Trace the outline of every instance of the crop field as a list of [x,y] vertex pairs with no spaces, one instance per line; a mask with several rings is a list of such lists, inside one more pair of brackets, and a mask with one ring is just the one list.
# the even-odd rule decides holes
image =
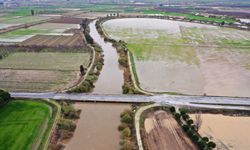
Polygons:
[[250,33],[246,31],[192,23],[155,19],[138,19],[128,18],[126,19],[117,19],[108,21],[103,24],[105,30],[111,38],[118,40],[124,40],[127,44],[128,49],[132,52],[135,60],[135,67],[139,79],[140,87],[146,90],[156,92],[174,92],[186,94],[199,95],[207,94],[207,95],[230,96],[249,96],[250,84],[250,37]]
[[44,103],[40,102],[28,101],[18,100],[16,101],[12,101],[4,107],[0,107],[0,133],[1,131],[0,138],[0,149],[5,150],[3,149],[13,150],[20,149],[18,150],[33,149],[38,149],[41,142],[44,138],[46,130],[51,122],[52,116],[52,112],[51,107]]
[[12,53],[0,61],[0,87],[6,90],[13,91],[30,91],[34,92],[39,91],[56,91],[64,89],[67,87],[74,85],[77,81],[79,77],[79,66],[82,65],[87,67],[90,60],[90,53],[86,52],[67,53],[65,52],[41,52],[37,53],[33,52],[15,52],[17,53]]
[[172,114],[168,113],[164,111],[156,111],[154,112],[150,112],[147,116],[144,123],[144,127],[145,131],[144,136],[145,134],[144,141],[145,144],[148,150],[164,150],[168,149],[189,150],[196,150],[197,148],[187,136],[182,129],[175,119],[173,118]]
[[20,29],[12,31],[2,34],[0,34],[0,42],[4,42],[17,43],[22,42],[36,35],[58,35],[71,36],[74,34],[70,33],[63,33],[66,31],[70,29],[80,29],[80,26],[76,24],[69,24],[51,23],[43,23],[45,24],[41,24],[37,25],[27,28]]
[[0,23],[15,24],[25,24],[30,23],[37,22],[50,19],[52,17],[44,16],[0,16]]
[[68,47],[80,47],[84,45],[84,41],[82,35],[80,34],[76,34],[72,36],[54,35],[37,35],[22,42],[18,45],[25,46],[38,46],[55,47],[61,47],[59,46]]

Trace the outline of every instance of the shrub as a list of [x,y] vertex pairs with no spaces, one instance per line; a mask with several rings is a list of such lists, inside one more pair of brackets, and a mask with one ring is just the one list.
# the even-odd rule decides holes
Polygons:
[[198,143],[199,139],[200,139],[198,135],[195,133],[194,133],[192,137],[191,137],[194,142],[197,143]]
[[198,145],[200,149],[204,149],[206,146],[206,142],[205,142],[202,140],[201,139],[198,143]]
[[58,125],[58,129],[60,130],[64,130],[73,131],[75,130],[76,126],[72,121],[65,119],[60,119],[57,124]]
[[181,115],[182,115],[182,116],[187,114],[188,110],[184,108],[180,108],[179,110]]
[[126,128],[122,130],[122,137],[123,139],[127,138],[131,136],[131,131],[129,127],[126,127]]
[[184,124],[185,125],[182,125],[183,130],[186,132],[190,129],[188,125]]
[[128,125],[124,123],[123,123],[118,126],[118,130],[121,131],[128,127]]
[[181,117],[182,116],[178,113],[175,113],[175,118],[179,121]]
[[131,123],[132,121],[132,117],[127,113],[123,115],[121,119],[121,122],[124,123]]
[[195,122],[191,119],[189,119],[188,121],[187,119],[187,124],[190,126]]
[[8,103],[11,99],[11,97],[9,93],[5,91],[0,89],[0,106],[2,106]]
[[201,139],[205,142],[208,142],[209,140],[209,138],[208,137],[204,137]]
[[183,114],[182,117],[184,121],[185,119],[185,121],[190,118],[188,114]]
[[213,148],[212,149],[216,148],[216,144],[214,142],[210,141],[211,142],[207,142],[209,143],[207,144],[209,148]]
[[170,111],[171,113],[175,113],[176,111],[175,107],[170,107]]
[[81,112],[81,110],[76,110],[70,105],[63,105],[62,107],[62,111],[64,118],[69,119],[79,119],[80,117],[79,116]]
[[118,60],[120,65],[125,67],[129,66],[127,64],[127,61],[126,56],[120,56],[119,60]]

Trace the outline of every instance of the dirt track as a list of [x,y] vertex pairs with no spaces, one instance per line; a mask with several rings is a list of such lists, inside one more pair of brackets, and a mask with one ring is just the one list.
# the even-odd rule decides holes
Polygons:
[[157,112],[153,112],[149,113],[147,118],[146,119],[144,124],[145,128],[145,133],[144,142],[148,150],[194,150],[198,149],[196,147],[187,136],[183,131],[176,121],[172,116],[172,115],[164,111],[155,111]]

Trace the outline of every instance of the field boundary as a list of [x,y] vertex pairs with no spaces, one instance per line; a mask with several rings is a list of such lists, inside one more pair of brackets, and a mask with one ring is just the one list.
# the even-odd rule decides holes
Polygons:
[[57,123],[60,118],[61,110],[61,106],[54,101],[52,101],[48,99],[47,98],[46,102],[52,104],[50,105],[54,105],[57,109],[57,112],[54,120],[53,123],[52,127],[47,137],[44,145],[42,149],[43,150],[47,150],[49,146],[50,141],[53,133],[55,130],[57,126]]
[[95,49],[91,46],[88,45],[89,49],[90,48],[92,52],[92,57],[90,65],[89,65],[87,70],[84,76],[83,76],[78,80],[82,80],[80,82],[73,86],[65,89],[62,91],[65,92],[70,91],[78,87],[85,81],[89,74],[92,69],[96,59],[96,54]]

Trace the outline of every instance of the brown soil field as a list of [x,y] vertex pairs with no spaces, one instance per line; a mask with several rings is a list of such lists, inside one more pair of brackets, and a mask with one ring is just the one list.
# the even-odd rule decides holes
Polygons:
[[21,46],[39,46],[44,47],[42,46],[51,47],[79,47],[84,46],[84,42],[83,35],[78,32],[72,36],[54,35],[37,35],[24,41],[19,44]]
[[192,143],[192,141],[188,138],[186,134],[182,129],[177,122],[170,113],[160,110],[158,111],[148,113],[146,120],[145,118],[144,127],[144,137],[143,139],[147,150],[197,150],[196,146]]
[[14,91],[18,91],[22,92],[27,91],[34,92],[38,92],[45,91],[43,92],[54,91],[59,91],[65,89],[65,87],[70,87],[76,83],[78,79],[77,77],[78,73],[77,71],[61,71],[33,70],[25,70],[5,69],[1,69],[0,72],[0,87],[4,88],[5,90]]
[[48,22],[53,23],[61,23],[76,24],[81,24],[83,19],[82,18],[68,17],[63,16],[63,17],[51,20],[51,21]]

